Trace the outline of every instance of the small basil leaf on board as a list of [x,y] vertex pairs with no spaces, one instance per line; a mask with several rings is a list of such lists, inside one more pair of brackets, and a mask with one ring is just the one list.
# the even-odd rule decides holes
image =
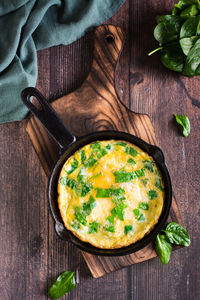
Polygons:
[[188,246],[190,245],[191,241],[190,237],[187,231],[180,225],[174,222],[170,222],[172,223],[169,223],[164,231],[169,241],[170,242],[177,245]]
[[183,134],[186,138],[189,134],[190,132],[190,122],[187,116],[183,115],[180,115],[174,114],[175,118],[177,123],[181,125],[183,128]]
[[185,59],[185,55],[184,55],[180,46],[178,43],[177,43],[165,48],[161,51],[161,61],[165,67],[166,67],[173,71],[182,72],[184,67]]
[[51,287],[48,293],[48,296],[52,299],[57,299],[61,297],[67,293],[68,292],[74,289],[76,285],[74,272],[68,271],[63,273],[62,273]]
[[170,259],[170,256],[172,251],[172,247],[170,243],[167,240],[165,235],[158,234],[156,238],[156,243],[155,248],[156,252],[158,255],[160,259],[163,264],[163,265],[167,265]]
[[185,75],[189,77],[192,77],[196,75],[199,75],[199,73],[198,69],[200,65],[200,38],[199,38],[189,52],[187,57],[186,60],[185,67],[184,65],[183,75]]
[[184,54],[187,56],[190,50],[194,45],[198,39],[200,37],[195,36],[191,36],[191,37],[182,38],[179,43],[180,43],[180,45]]

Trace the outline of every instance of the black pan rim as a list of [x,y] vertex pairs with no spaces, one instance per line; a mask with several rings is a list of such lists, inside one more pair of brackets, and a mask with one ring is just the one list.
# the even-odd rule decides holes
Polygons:
[[[172,200],[172,188],[169,173],[164,158],[163,152],[159,147],[149,144],[138,137],[126,132],[110,130],[99,131],[77,138],[76,142],[70,144],[67,148],[63,150],[60,156],[54,166],[50,175],[48,183],[47,194],[48,202],[52,217],[55,223],[55,230],[61,239],[69,241],[82,250],[89,253],[100,256],[121,256],[130,254],[142,249],[149,243],[154,241],[156,236],[164,226],[168,217]],[[57,192],[57,184],[60,171],[65,161],[76,151],[85,145],[98,140],[112,140],[110,139],[119,140],[123,140],[136,145],[153,157],[161,173],[165,186],[165,197],[163,211],[158,222],[151,231],[140,240],[126,247],[110,249],[104,249],[95,247],[88,243],[82,241],[72,234],[73,233],[65,228],[57,204],[57,197],[55,197],[55,187]]]

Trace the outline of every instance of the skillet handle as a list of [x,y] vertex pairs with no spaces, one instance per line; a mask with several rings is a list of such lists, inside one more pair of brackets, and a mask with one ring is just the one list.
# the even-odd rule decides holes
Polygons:
[[[76,137],[72,135],[72,133],[67,129],[58,116],[51,106],[45,98],[36,88],[30,87],[25,89],[24,89],[21,94],[21,98],[24,103],[34,115],[42,124],[48,131],[54,139],[57,142],[61,149],[65,148],[70,144],[76,141]],[[40,105],[39,109],[35,104],[31,102],[31,97],[33,96],[36,98]]]

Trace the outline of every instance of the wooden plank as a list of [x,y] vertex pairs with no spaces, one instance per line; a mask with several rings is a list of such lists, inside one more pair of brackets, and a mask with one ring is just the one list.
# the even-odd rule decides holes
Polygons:
[[[115,89],[115,68],[123,46],[124,39],[124,35],[122,31],[119,27],[109,25],[99,26],[95,32],[94,53],[92,66],[89,74],[79,89],[54,101],[52,105],[62,120],[71,131],[77,136],[83,135],[95,131],[113,129],[128,132],[137,136],[152,144],[158,144],[155,135],[153,127],[149,117],[147,115],[134,113],[126,108],[119,99]],[[121,257],[97,257],[87,253],[82,254],[94,278],[100,277],[105,274],[126,266],[150,259],[156,256],[153,245],[148,245],[143,249],[133,254]],[[26,128],[47,175],[48,175],[58,153],[53,140],[49,137],[40,123],[35,118],[31,118]],[[173,197],[173,204],[169,218],[181,224],[181,220],[175,199]]]

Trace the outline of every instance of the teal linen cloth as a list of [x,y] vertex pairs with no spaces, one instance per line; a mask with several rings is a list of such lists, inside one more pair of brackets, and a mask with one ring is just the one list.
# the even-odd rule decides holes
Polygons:
[[35,86],[37,77],[37,58],[36,51],[42,49],[61,44],[68,45],[81,37],[90,29],[103,23],[106,19],[110,18],[126,0],[1,0],[0,3],[0,123],[23,120],[27,113],[27,109],[23,104],[20,97],[21,91],[26,87],[31,86]]

